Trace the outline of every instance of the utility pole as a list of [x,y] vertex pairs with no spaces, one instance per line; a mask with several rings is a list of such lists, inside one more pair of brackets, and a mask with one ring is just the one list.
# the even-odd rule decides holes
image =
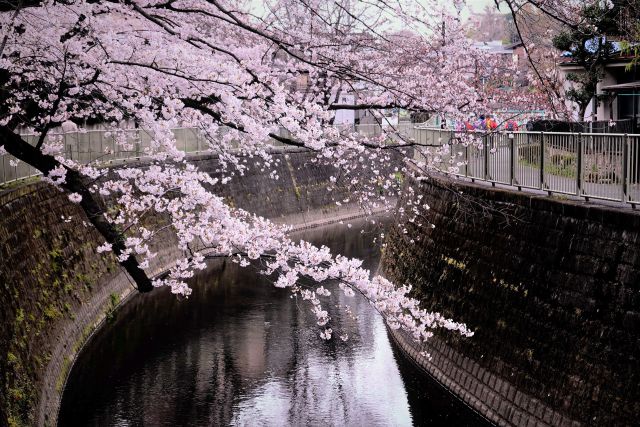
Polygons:
[[444,16],[444,11],[442,14],[442,26],[441,30],[442,36],[442,46],[445,46],[446,44],[446,30]]

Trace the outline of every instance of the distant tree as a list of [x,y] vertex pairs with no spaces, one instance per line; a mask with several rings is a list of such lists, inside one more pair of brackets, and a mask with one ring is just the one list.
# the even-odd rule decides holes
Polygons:
[[509,29],[509,15],[499,13],[492,7],[487,5],[482,13],[472,15],[469,19],[469,29],[466,34],[475,41],[486,42],[500,40],[509,43],[512,38]]
[[638,65],[640,61],[640,0],[620,0],[621,5],[618,19],[621,41],[621,45],[622,53],[628,56],[632,56],[632,60],[628,65],[628,69]]

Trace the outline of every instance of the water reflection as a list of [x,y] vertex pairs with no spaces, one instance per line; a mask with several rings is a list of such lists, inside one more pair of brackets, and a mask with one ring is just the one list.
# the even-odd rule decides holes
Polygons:
[[[346,343],[338,339],[326,342],[318,338],[319,328],[305,303],[291,299],[286,291],[270,286],[270,279],[228,262],[217,262],[193,281],[194,294],[187,300],[178,300],[167,292],[160,291],[136,297],[118,312],[112,324],[97,334],[75,365],[64,394],[59,425],[147,425],[151,426],[176,425],[405,425],[431,423],[474,425],[481,421],[404,361],[398,365],[383,323],[371,307],[359,297],[347,298],[332,288],[331,304],[324,302],[332,317],[332,327],[348,333],[351,338]],[[363,258],[370,269],[378,264],[378,248],[373,243],[374,232],[362,234],[337,225],[305,233],[304,238],[323,243],[344,254]],[[353,315],[338,307],[348,305]]]

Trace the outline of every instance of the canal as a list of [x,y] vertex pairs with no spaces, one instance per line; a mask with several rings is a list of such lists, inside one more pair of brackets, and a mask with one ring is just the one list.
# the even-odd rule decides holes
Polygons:
[[[323,303],[332,316],[331,327],[351,337],[344,343],[335,333],[332,341],[321,340],[308,304],[290,298],[290,292],[271,286],[272,280],[252,269],[217,260],[192,281],[193,293],[188,299],[178,299],[164,289],[148,294],[137,295],[114,314],[113,318],[92,339],[78,357],[65,387],[59,418],[59,426],[206,426],[229,425],[308,426],[331,425],[384,426],[426,425],[479,426],[488,424],[400,355],[390,343],[383,321],[370,305],[359,296],[348,298],[329,285],[333,295]],[[366,268],[376,269],[380,248],[373,242],[379,230],[370,224],[362,234],[358,224],[352,228],[337,224],[300,233],[297,237],[328,246],[335,252],[364,259]]]

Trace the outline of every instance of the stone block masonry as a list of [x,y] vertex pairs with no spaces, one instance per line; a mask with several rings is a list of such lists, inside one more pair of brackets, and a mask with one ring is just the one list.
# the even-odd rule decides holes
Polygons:
[[640,405],[640,214],[634,211],[486,187],[440,177],[424,181],[406,180],[431,208],[420,221],[433,223],[435,228],[410,223],[404,215],[396,217],[383,255],[381,269],[388,278],[399,283],[411,282],[414,295],[422,300],[425,307],[465,323],[477,333],[467,340],[442,332],[424,349],[432,355],[431,361],[424,358],[412,340],[396,332],[391,335],[412,359],[487,418],[500,425],[609,426],[637,425]]
[[[38,425],[34,409],[42,397],[40,392],[48,366],[55,366],[62,372],[69,363],[67,355],[56,355],[51,350],[61,338],[61,331],[72,324],[92,296],[104,292],[105,286],[117,273],[117,266],[112,255],[97,257],[94,248],[103,242],[98,233],[84,225],[85,221],[78,207],[68,201],[67,197],[55,189],[42,184],[30,184],[0,195],[0,303],[2,307],[0,311],[0,373],[2,380],[0,394],[0,424],[17,425]],[[60,387],[64,376],[47,378],[53,390]],[[72,353],[73,342],[68,349],[68,355]]]
[[[95,248],[104,242],[102,237],[88,225],[83,212],[62,193],[43,183],[37,182],[20,186],[0,193],[0,387],[0,425],[55,425],[62,391],[75,357],[90,336],[134,290],[111,254],[97,254]],[[268,178],[269,171],[251,162],[244,176],[235,176],[230,183],[215,189],[230,204],[276,221],[304,228],[362,216],[363,212],[354,204],[338,206],[334,202],[348,196],[344,189],[327,192],[329,177],[336,174],[335,168],[311,162],[314,155],[308,151],[298,149],[274,151],[275,167],[279,180]],[[179,254],[172,238],[163,236],[157,249],[158,255],[150,269],[157,274],[171,267]],[[200,155],[189,158],[198,167],[214,176],[220,176],[220,163],[215,155]]]

